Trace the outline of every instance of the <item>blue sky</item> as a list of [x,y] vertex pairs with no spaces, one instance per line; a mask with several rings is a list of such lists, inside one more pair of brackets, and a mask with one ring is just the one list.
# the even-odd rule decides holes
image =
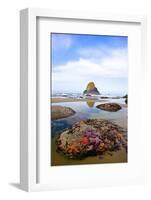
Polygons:
[[71,34],[65,34],[51,33],[51,46],[52,80],[52,88],[53,92],[83,92],[88,82],[93,81],[98,89],[101,93],[127,93],[127,86],[128,64],[128,38],[125,36],[107,36],[93,35]]

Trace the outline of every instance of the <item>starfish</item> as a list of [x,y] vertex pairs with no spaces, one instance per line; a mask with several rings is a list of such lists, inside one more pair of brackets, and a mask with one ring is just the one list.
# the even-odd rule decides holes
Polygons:
[[68,144],[67,152],[70,153],[75,153],[79,152],[79,151],[76,145],[74,144],[70,144],[69,146]]
[[85,145],[89,144],[89,139],[88,138],[84,136],[81,140],[81,142],[80,143]]

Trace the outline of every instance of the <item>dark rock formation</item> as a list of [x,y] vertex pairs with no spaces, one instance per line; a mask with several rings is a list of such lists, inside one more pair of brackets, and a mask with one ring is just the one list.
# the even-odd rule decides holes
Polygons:
[[87,120],[83,120],[74,124],[72,128],[64,130],[59,136],[57,140],[57,151],[61,153],[63,155],[73,159],[80,159],[84,158],[88,156],[98,155],[102,155],[106,152],[109,152],[121,150],[123,148],[127,149],[127,131],[117,125],[108,121],[108,120],[93,119],[89,119]]
[[128,97],[127,93],[124,97],[123,95],[123,98],[128,98]]
[[94,82],[89,82],[86,88],[86,90],[84,90],[83,94],[88,95],[100,95],[100,93],[96,87],[95,86]]
[[106,104],[102,104],[95,106],[98,108],[106,111],[115,112],[121,109],[121,106],[119,104],[115,103],[104,103]]
[[124,96],[122,97],[125,98],[125,103],[128,104],[128,95],[127,94]]
[[75,114],[75,111],[72,109],[68,107],[60,106],[52,106],[51,109],[51,119],[54,120],[68,117]]

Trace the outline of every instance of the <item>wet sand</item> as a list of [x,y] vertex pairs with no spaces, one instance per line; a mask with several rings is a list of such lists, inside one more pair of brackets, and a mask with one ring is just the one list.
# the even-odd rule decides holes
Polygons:
[[74,98],[68,97],[66,98],[51,98],[51,102],[53,103],[68,102],[78,102],[78,101],[82,102],[80,101],[84,102],[91,101],[104,102],[108,100],[109,99],[101,99],[103,100],[99,99],[101,100],[89,98],[80,98],[82,99],[78,98]]
[[[51,138],[51,161],[50,165],[52,166],[67,165],[72,165],[89,164],[93,164],[118,163],[127,163],[128,161],[128,156],[126,151],[124,150],[126,149],[121,149],[121,150],[116,152],[112,152],[112,156],[107,153],[100,158],[100,156],[90,156],[82,160],[70,159],[68,159],[64,156],[58,153],[56,147],[56,142],[57,134],[55,137]],[[118,98],[116,99],[109,98],[103,99],[93,99],[88,97],[86,98],[75,98],[66,97],[62,98],[51,98],[51,102],[53,107],[53,103],[62,103],[83,102],[87,102],[87,104],[91,104],[88,106],[91,107],[93,107],[94,103],[107,103],[111,101],[117,103],[123,107],[123,109],[127,108],[127,104],[121,103],[119,103]],[[122,127],[127,128],[127,119],[125,120],[122,116],[118,121],[118,123],[116,123]]]
[[[67,97],[61,98],[57,97],[59,98],[53,98],[49,99],[51,100],[51,103],[55,103],[68,102],[106,102],[106,103],[110,101],[110,99],[109,98],[103,99],[97,99],[87,98],[89,97],[85,98],[75,98]],[[121,105],[123,107],[127,108],[127,104],[121,103],[118,104]],[[116,102],[116,99],[113,99],[114,102]]]
[[92,164],[104,164],[123,163],[127,163],[128,161],[128,156],[126,151],[124,150],[126,149],[121,149],[120,151],[112,152],[110,152],[110,155],[108,152],[103,155],[100,157],[99,155],[95,156],[91,156],[87,157],[86,158],[81,160],[77,159],[69,159],[64,156],[60,154],[56,151],[56,138],[53,138],[51,143],[53,152],[51,152],[51,156],[50,160],[52,161],[50,165],[53,166],[69,165],[73,165]]

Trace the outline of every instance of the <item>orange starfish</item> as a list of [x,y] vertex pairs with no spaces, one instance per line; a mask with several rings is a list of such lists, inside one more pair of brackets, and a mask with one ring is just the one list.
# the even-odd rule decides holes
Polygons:
[[81,140],[81,142],[80,140],[81,144],[87,145],[88,143],[89,145],[89,139],[88,138],[84,136]]
[[117,133],[117,137],[119,140],[123,139],[123,135],[121,133]]
[[75,153],[79,152],[79,151],[76,145],[74,144],[70,144],[69,146],[68,144],[67,152],[70,153]]
[[101,152],[102,150],[102,152],[106,150],[107,147],[106,144],[102,143],[101,142],[99,146],[100,150]]
[[104,143],[100,143],[100,149],[102,149],[103,148],[105,144]]

